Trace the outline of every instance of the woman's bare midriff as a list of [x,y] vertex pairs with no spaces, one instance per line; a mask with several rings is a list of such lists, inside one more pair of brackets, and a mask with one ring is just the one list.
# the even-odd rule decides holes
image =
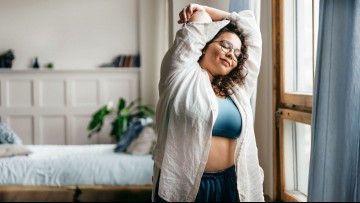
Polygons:
[[236,145],[237,143],[237,139],[231,139],[223,137],[215,136],[213,135],[212,137],[210,150],[207,162],[205,169],[205,172],[215,172],[223,170],[228,168],[234,165],[234,157]]

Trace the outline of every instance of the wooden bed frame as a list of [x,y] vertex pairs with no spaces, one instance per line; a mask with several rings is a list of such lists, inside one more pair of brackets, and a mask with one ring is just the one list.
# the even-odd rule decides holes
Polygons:
[[151,202],[151,198],[152,186],[65,186],[61,187],[41,186],[18,186],[0,185],[0,202],[72,202]]

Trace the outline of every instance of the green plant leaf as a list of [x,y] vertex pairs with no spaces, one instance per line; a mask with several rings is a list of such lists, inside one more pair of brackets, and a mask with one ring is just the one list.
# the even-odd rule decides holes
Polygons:
[[126,101],[122,98],[120,98],[118,104],[118,108],[117,115],[119,115],[123,108],[124,109],[126,106]]
[[119,123],[118,119],[115,119],[112,123],[112,129],[110,134],[112,135],[110,136],[114,136],[118,142],[117,131],[119,127]]
[[126,117],[123,117],[119,120],[121,120],[120,123],[121,127],[119,127],[118,132],[120,138],[125,132],[127,128],[127,121]]
[[132,101],[127,108],[130,109],[139,101],[139,99],[135,99],[137,100]]
[[126,130],[127,128],[127,121],[126,117],[120,116],[118,116],[112,123],[112,128],[111,135],[114,136],[117,141],[119,140]]
[[99,124],[95,132],[97,132],[97,133],[101,131],[103,124],[103,120],[100,120]]
[[89,124],[87,128],[87,129],[91,131],[95,129],[96,128],[100,128],[101,130],[101,125],[102,127],[104,117],[110,113],[110,111],[105,107],[107,106],[103,106],[95,113],[93,115],[92,119]]
[[120,113],[119,115],[122,116],[127,117],[129,114],[129,110],[127,108],[123,108]]
[[139,105],[138,108],[138,114],[139,114],[138,116],[143,118],[148,117],[154,117],[155,113],[155,112],[152,108],[152,107],[145,105]]
[[93,133],[97,133],[101,131],[104,123],[104,118],[108,115],[116,112],[115,118],[112,122],[112,127],[110,135],[115,137],[117,141],[121,138],[127,129],[128,125],[134,120],[138,118],[154,117],[155,113],[152,107],[147,105],[142,105],[139,98],[133,101],[126,107],[126,100],[121,97],[118,101],[118,109],[113,111],[108,110],[106,105],[102,107],[94,113],[90,122],[88,126],[88,130],[91,131],[88,136],[91,137]]
[[140,102],[140,98],[139,98],[137,99],[136,99],[130,103],[128,107],[126,108],[130,111],[128,112],[132,112],[136,106],[134,105],[137,104]]

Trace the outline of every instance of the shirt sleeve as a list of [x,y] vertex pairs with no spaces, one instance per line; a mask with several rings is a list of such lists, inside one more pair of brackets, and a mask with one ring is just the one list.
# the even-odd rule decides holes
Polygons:
[[194,68],[194,64],[198,62],[199,59],[202,54],[202,50],[205,46],[207,42],[211,40],[218,32],[222,28],[227,25],[231,21],[227,20],[221,20],[223,21],[210,22],[206,23],[194,22],[190,22],[186,24],[180,29],[177,31],[175,39],[173,44],[167,52],[164,57],[161,66],[161,80],[166,84],[174,78],[180,72],[185,72],[190,69]]
[[245,37],[245,43],[248,47],[248,58],[245,63],[245,67],[247,70],[247,75],[245,78],[245,82],[244,86],[249,98],[252,94],[256,85],[258,76],[260,69],[262,50],[262,39],[260,29],[256,22],[255,16],[251,10],[245,10],[238,13],[234,12],[230,14],[228,18],[231,22],[235,22],[238,28],[244,33]]

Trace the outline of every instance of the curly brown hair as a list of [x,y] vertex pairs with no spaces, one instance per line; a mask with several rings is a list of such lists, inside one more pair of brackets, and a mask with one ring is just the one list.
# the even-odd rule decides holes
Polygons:
[[207,49],[208,45],[214,41],[216,39],[222,34],[226,32],[228,32],[233,33],[237,35],[241,41],[242,46],[241,47],[241,53],[238,61],[238,65],[228,74],[224,76],[216,76],[213,81],[212,84],[213,89],[216,95],[224,96],[228,96],[232,94],[231,87],[235,85],[233,84],[243,85],[245,82],[245,78],[247,74],[247,70],[245,66],[245,62],[248,58],[248,48],[245,42],[246,37],[242,31],[238,29],[236,25],[234,23],[230,22],[217,33],[213,39],[208,42],[205,46],[202,51],[203,52]]

